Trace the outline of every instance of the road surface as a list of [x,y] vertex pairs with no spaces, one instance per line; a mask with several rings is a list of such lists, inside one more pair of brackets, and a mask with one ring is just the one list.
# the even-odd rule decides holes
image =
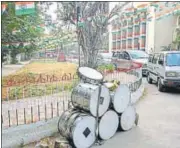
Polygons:
[[127,132],[119,132],[111,139],[105,142],[103,145],[99,146],[95,146],[94,148],[180,148],[180,92],[176,91],[171,91],[164,93],[158,92],[157,88],[155,84],[149,85],[151,84],[146,84],[147,92],[147,96],[139,102],[136,108],[139,115],[140,116],[139,123],[138,127],[135,127],[131,130]]

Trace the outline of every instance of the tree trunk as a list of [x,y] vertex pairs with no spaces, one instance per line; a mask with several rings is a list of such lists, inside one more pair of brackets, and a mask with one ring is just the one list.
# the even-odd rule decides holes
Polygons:
[[98,55],[94,54],[94,53],[92,49],[91,49],[88,55],[88,64],[87,62],[88,67],[95,68],[96,68],[97,65],[96,58],[97,60],[96,56]]

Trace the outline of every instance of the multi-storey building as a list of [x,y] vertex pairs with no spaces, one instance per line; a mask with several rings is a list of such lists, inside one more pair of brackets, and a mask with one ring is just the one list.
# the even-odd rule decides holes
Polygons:
[[132,49],[142,50],[148,52],[148,53],[152,51],[160,51],[161,46],[166,46],[171,43],[172,43],[173,39],[173,31],[176,23],[177,17],[177,16],[175,12],[177,12],[179,8],[180,10],[179,3],[171,2],[170,1],[167,7],[167,2],[131,2],[122,10],[123,12],[121,16],[114,19],[112,24],[110,28],[111,35],[110,36],[110,51],[119,50],[134,50]]

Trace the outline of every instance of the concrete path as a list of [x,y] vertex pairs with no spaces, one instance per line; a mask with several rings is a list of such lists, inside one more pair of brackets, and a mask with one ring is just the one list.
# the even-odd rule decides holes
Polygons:
[[13,66],[13,64],[9,65],[3,65],[2,68],[2,76],[6,76],[14,73],[18,70],[20,69],[27,64],[29,64],[30,61],[25,61],[27,62],[22,62],[18,65],[14,64]]
[[138,127],[135,127],[131,130],[127,132],[120,132],[116,134],[113,138],[105,142],[103,145],[99,146],[95,146],[94,148],[146,148],[180,148],[180,93],[177,92],[179,91],[172,91],[164,93],[159,93],[155,84],[149,85],[151,84],[146,84],[146,88],[148,89],[148,93],[146,97],[138,103],[137,107],[137,111],[139,114],[140,118]]

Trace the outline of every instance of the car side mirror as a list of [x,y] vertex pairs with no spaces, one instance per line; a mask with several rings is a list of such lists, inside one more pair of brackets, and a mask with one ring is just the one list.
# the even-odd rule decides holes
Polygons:
[[158,61],[158,64],[163,65],[164,64],[162,60]]

